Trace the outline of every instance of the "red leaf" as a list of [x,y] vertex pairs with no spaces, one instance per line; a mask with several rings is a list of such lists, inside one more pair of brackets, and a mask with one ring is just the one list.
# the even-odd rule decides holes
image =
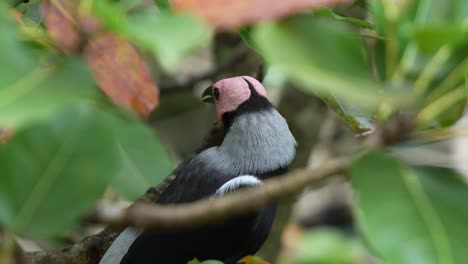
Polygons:
[[2,128],[4,129],[0,129],[0,144],[6,144],[10,138],[11,138],[13,134],[13,130],[10,128]]
[[274,20],[291,14],[311,10],[309,9],[334,5],[353,1],[351,0],[238,0],[234,1],[230,0],[173,0],[172,3],[175,10],[193,13],[200,17],[211,25],[220,30],[230,30],[237,29],[248,24],[266,20]]
[[158,104],[159,100],[158,88],[152,78],[148,67],[133,46],[126,40],[108,33],[93,36],[89,41],[85,50],[85,54],[87,62],[94,74],[99,86],[104,92],[113,102],[126,108],[135,110],[146,118]]
[[79,49],[81,41],[81,36],[78,22],[76,19],[76,8],[78,1],[74,0],[45,0],[41,2],[40,8],[41,14],[44,16],[44,20],[50,34],[61,50],[67,53],[71,53],[75,52]]

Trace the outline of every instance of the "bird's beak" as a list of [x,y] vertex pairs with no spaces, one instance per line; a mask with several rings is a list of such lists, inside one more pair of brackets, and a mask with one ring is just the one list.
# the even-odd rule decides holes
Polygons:
[[203,102],[208,103],[214,103],[214,98],[212,90],[212,89],[211,85],[210,87],[206,88],[202,94],[201,98]]

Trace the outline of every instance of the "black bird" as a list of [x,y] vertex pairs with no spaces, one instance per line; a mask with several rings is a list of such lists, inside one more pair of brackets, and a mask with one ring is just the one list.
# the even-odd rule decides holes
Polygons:
[[[219,145],[207,148],[196,153],[181,163],[171,175],[157,203],[162,204],[189,203],[203,198],[220,196],[241,188],[259,185],[265,179],[284,173],[295,155],[296,142],[285,120],[269,101],[264,87],[255,78],[245,76],[220,80],[203,93],[204,101],[214,101],[218,119],[224,126],[224,137]],[[206,225],[202,227],[171,230],[140,230],[130,227],[123,231],[104,255],[100,264],[184,264],[195,258],[199,260],[216,259],[228,264],[235,263],[245,255],[254,255],[268,237],[275,214],[275,205],[270,205],[256,212],[237,217],[221,223]]]

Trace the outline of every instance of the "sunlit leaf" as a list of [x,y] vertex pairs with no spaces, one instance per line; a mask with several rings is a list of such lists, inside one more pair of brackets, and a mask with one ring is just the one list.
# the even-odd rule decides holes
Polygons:
[[454,172],[448,169],[438,168],[409,168],[390,155],[378,152],[372,152],[362,157],[354,163],[351,169],[351,182],[356,195],[358,221],[361,229],[372,247],[386,263],[462,263],[467,259],[468,255],[464,245],[468,242],[468,232],[465,227],[468,220],[468,208],[465,202],[468,198],[468,188]]
[[0,224],[5,228],[30,236],[43,237],[69,230],[78,219],[95,201],[102,193],[109,180],[115,175],[117,167],[117,151],[110,126],[110,122],[107,114],[94,110],[86,105],[82,105],[74,110],[59,115],[48,121],[16,133],[10,142],[4,145],[0,145],[0,165],[2,172],[0,179]]
[[416,27],[414,32],[414,36],[421,51],[427,53],[435,52],[444,45],[449,45],[453,47],[464,43],[468,43],[468,27],[466,27],[460,23],[458,24],[436,24],[430,25],[423,27]]
[[299,242],[299,244],[296,248],[292,249],[292,256],[286,257],[290,259],[287,263],[301,264],[318,263],[365,263],[366,253],[361,243],[355,238],[349,237],[342,233],[336,230],[324,228],[319,229],[315,229],[305,232]]

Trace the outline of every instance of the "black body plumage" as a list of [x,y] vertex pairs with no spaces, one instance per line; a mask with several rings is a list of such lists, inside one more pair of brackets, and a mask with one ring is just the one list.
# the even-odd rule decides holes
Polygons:
[[[264,242],[269,234],[276,210],[275,205],[270,205],[257,212],[234,218],[222,223],[206,225],[200,228],[169,230],[145,230],[135,238],[119,263],[114,264],[152,264],[156,263],[169,264],[183,264],[195,258],[199,260],[216,259],[228,264],[235,263],[244,256],[255,254]],[[221,147],[218,154],[208,149],[197,153],[180,164],[173,173],[171,181],[162,193],[158,202],[160,204],[186,203],[213,196],[222,185],[242,175],[251,175],[261,180],[284,173],[289,162],[282,162],[269,168],[255,166],[255,162],[248,161],[249,166],[241,166],[243,161],[229,160],[233,165],[227,167],[219,163],[226,163],[226,158],[219,157],[221,152]],[[222,118],[226,136],[230,133],[241,133],[231,129],[238,118],[250,114],[259,114],[263,111],[276,111],[268,100],[257,93],[250,82],[246,80],[251,91],[251,97],[235,110],[224,114]],[[249,146],[249,157],[256,155],[255,151],[262,152],[266,149],[256,149],[256,146]],[[268,133],[275,133],[281,130],[273,127]],[[242,141],[242,135],[238,135],[235,140]],[[288,143],[296,145],[292,135],[288,135],[294,141]],[[262,134],[253,142],[261,141]],[[110,264],[103,259],[100,264]],[[246,145],[253,141],[245,141]],[[259,124],[260,127],[269,124]],[[238,188],[246,187],[241,184]]]

